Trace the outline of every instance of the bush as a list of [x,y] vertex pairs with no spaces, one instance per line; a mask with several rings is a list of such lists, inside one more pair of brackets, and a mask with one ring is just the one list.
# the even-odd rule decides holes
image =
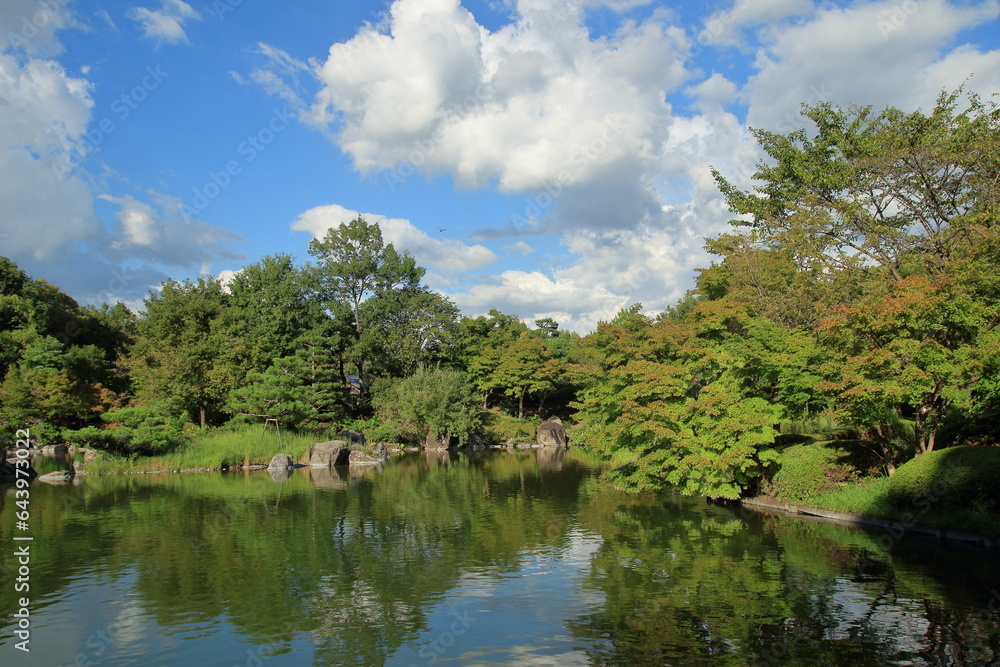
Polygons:
[[154,454],[167,452],[176,447],[182,438],[185,422],[182,418],[163,415],[147,407],[128,407],[108,411],[100,416],[107,426],[103,428],[91,426],[74,431],[66,430],[63,434],[64,438],[69,441],[112,452]]
[[404,379],[376,384],[374,389],[373,404],[379,417],[389,424],[394,423],[399,424],[406,434],[413,434],[457,437],[462,440],[481,428],[482,416],[478,403],[476,391],[460,371],[441,369],[419,369],[415,374]]
[[934,451],[917,456],[899,468],[890,479],[888,493],[889,501],[898,506],[916,507],[922,511],[931,507],[956,510],[971,509],[975,511],[992,512],[1000,509],[1000,447],[961,446]]
[[790,502],[798,502],[815,495],[829,491],[857,477],[857,471],[850,465],[842,461],[847,457],[844,452],[823,443],[814,443],[791,446],[779,453],[778,462],[779,467],[770,484],[769,493],[782,500]]

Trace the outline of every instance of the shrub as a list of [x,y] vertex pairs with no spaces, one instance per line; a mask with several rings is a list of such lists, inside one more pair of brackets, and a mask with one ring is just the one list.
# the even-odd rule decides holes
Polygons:
[[779,454],[778,463],[779,467],[770,484],[769,492],[781,500],[797,502],[838,487],[846,481],[856,478],[857,472],[853,467],[842,461],[846,456],[844,452],[823,443],[814,443],[790,446]]
[[899,468],[890,479],[888,493],[889,501],[898,506],[912,506],[922,510],[933,507],[944,509],[969,509],[990,512],[1000,509],[1000,447],[961,446],[934,451],[917,456]]
[[74,431],[64,431],[64,438],[69,441],[113,452],[154,454],[167,452],[174,448],[181,440],[185,423],[182,418],[163,415],[150,408],[137,406],[111,410],[101,415],[101,419],[108,425],[103,428],[91,426]]

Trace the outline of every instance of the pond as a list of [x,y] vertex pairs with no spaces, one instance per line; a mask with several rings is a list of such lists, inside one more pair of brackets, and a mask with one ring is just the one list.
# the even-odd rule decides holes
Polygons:
[[[32,483],[28,531],[18,530],[12,486],[1,487],[0,665],[187,665],[252,666],[315,665],[859,665],[986,664],[1000,648],[1000,558],[822,524],[710,505],[698,498],[621,493],[599,480],[594,463],[580,449],[406,454],[373,471],[300,469],[276,480],[267,471],[79,477],[63,486]],[[16,649],[18,598],[30,594],[30,654]],[[15,593],[19,565],[14,549],[30,544],[30,593]]]

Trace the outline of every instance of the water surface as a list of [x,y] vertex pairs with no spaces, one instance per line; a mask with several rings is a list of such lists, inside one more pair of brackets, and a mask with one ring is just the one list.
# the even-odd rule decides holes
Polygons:
[[[1000,653],[1000,562],[992,557],[794,519],[768,516],[708,505],[701,499],[620,493],[601,482],[584,454],[572,449],[470,454],[409,454],[369,472],[301,469],[275,479],[267,471],[170,475],[87,476],[63,486],[31,485],[29,531],[17,531],[13,488],[0,488],[0,665],[428,665],[792,665],[815,664],[878,665],[986,664]],[[31,654],[15,650],[15,535],[31,535]]]

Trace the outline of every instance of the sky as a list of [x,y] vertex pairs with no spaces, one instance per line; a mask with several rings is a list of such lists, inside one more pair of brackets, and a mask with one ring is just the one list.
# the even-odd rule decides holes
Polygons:
[[939,93],[964,87],[987,97],[1000,90],[1000,1],[884,0],[857,2],[782,0],[688,3],[627,0],[402,0],[396,2],[219,0],[4,0],[0,5],[0,254],[87,304],[123,302],[136,310],[164,280],[230,276],[266,255],[285,252],[306,263],[310,239],[358,216],[379,224],[385,241],[411,253],[426,270],[425,282],[471,316],[498,309],[528,322],[551,316],[565,329],[586,333],[636,302],[652,314],[679,301],[711,261],[703,240],[728,230],[731,217],[713,179],[712,168],[747,189],[761,155],[749,128],[787,133],[808,126],[800,114],[802,104],[867,105],[929,111]]

